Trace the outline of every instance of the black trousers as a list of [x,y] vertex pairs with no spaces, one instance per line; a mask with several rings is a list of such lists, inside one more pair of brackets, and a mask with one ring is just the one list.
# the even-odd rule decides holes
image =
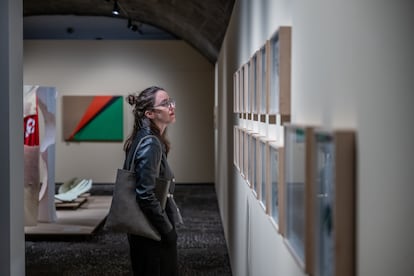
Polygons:
[[128,234],[128,238],[130,249],[131,262],[134,276],[178,276],[177,248],[177,244],[167,244],[143,237],[130,234]]

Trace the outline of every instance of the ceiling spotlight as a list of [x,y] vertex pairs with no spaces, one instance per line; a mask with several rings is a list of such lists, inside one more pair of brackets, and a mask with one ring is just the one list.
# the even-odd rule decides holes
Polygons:
[[133,23],[132,25],[132,21],[129,17],[127,27],[128,29],[132,29]]
[[127,24],[128,29],[129,29],[135,32],[136,31],[140,32],[141,34],[141,31],[140,31],[138,26],[137,25],[133,23],[133,22],[129,17],[128,22],[128,26]]
[[119,15],[120,13],[120,8],[117,0],[114,1],[114,6],[112,12],[113,15]]

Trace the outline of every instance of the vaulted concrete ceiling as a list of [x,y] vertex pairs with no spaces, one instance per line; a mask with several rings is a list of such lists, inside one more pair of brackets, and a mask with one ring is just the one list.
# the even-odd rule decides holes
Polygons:
[[[121,13],[119,17],[156,26],[182,39],[194,47],[212,63],[216,61],[229,21],[235,0],[119,0],[118,2],[121,8]],[[112,16],[111,12],[114,6],[114,0],[23,0],[24,16],[45,15],[68,15],[91,16]]]

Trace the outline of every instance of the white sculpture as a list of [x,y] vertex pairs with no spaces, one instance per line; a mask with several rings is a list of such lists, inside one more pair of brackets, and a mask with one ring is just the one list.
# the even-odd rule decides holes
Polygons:
[[[55,132],[56,126],[55,122],[56,112],[56,100],[57,94],[55,88],[51,87],[30,86],[24,85],[24,105],[25,127],[25,143],[24,147],[25,161],[25,178],[24,189],[25,193],[24,197],[25,211],[25,226],[31,226],[36,225],[37,221],[48,222],[55,222],[57,219],[54,201],[55,187]],[[43,126],[44,132],[40,140],[39,137],[39,120],[38,106],[43,116],[44,122]],[[42,175],[42,181],[39,180]]]

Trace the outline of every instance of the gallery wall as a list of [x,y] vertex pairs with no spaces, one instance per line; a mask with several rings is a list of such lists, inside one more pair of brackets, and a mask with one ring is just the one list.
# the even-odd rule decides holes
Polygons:
[[[168,134],[172,147],[168,158],[173,169],[178,183],[210,183],[214,182],[213,119],[214,81],[214,67],[194,49],[182,41],[123,41],[25,40],[24,45],[24,84],[56,87],[58,95],[57,99],[56,144],[56,182],[63,182],[73,177],[91,178],[96,183],[114,183],[116,169],[123,164],[124,155],[122,142],[65,142],[62,135],[62,97],[72,95],[118,95],[125,96],[133,92],[138,92],[153,84],[165,88],[172,98],[176,98],[176,123],[169,127]],[[133,121],[131,106],[124,101],[124,141],[132,129]]]
[[217,110],[216,149],[216,187],[233,273],[238,276],[249,275],[306,275],[304,269],[287,246],[284,238],[265,212],[251,189],[233,165],[233,125],[239,125],[251,128],[263,135],[280,139],[279,130],[265,122],[250,122],[233,113],[233,75],[280,26],[286,25],[292,27],[291,123],[313,125],[328,129],[352,129],[356,135],[356,228],[355,275],[410,275],[414,273],[414,267],[409,258],[414,255],[414,241],[412,237],[414,226],[409,214],[414,208],[414,201],[410,198],[414,191],[411,174],[414,169],[412,159],[414,133],[410,127],[414,112],[410,105],[413,101],[413,53],[411,49],[414,43],[410,26],[414,24],[410,11],[413,5],[406,1],[389,2],[365,1],[346,1],[340,2],[313,1],[309,2],[280,0],[264,1],[241,0],[236,2],[231,20],[216,68],[216,80],[215,103]]

